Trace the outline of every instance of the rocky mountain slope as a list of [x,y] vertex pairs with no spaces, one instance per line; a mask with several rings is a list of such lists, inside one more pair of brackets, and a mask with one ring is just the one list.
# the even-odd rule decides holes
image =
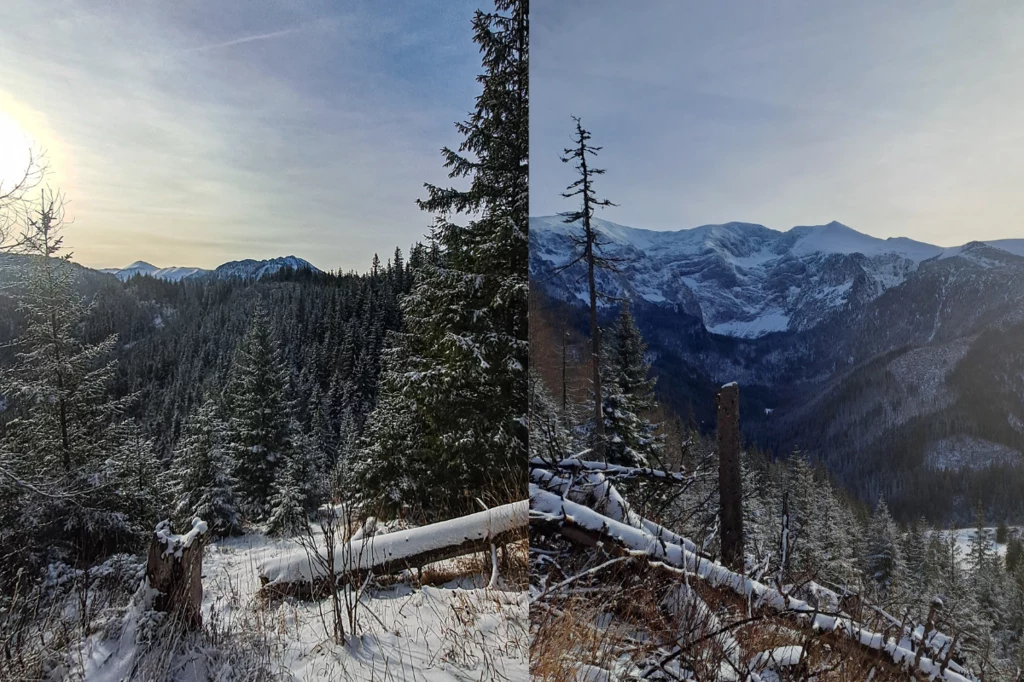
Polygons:
[[[744,426],[750,440],[781,455],[798,448],[816,456],[866,500],[885,493],[899,513],[941,516],[951,507],[962,517],[969,498],[985,491],[994,513],[1024,515],[1024,475],[1020,466],[1024,435],[1024,240],[1004,240],[945,248],[901,238],[881,240],[836,223],[776,231],[757,224],[731,223],[671,232],[654,232],[598,221],[606,253],[621,259],[620,273],[602,273],[599,284],[605,292],[630,299],[650,347],[664,396],[683,416],[691,411],[710,428],[713,388],[729,380],[741,382]],[[531,219],[531,278],[542,294],[575,308],[583,305],[584,286],[579,265],[559,272],[571,253],[567,226],[556,217]]]

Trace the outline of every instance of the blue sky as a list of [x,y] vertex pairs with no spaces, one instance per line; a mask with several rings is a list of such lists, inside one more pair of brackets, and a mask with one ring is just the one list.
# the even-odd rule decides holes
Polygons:
[[660,0],[626,3],[609,0],[535,0],[531,8],[531,215],[547,215],[573,208],[559,193],[573,178],[571,168],[557,159],[572,134],[571,113],[580,116],[604,150],[597,161],[608,173],[598,181],[598,192],[622,206],[600,212],[608,220],[651,229],[676,229],[735,220],[761,223],[777,229],[837,220],[876,237],[905,236],[947,246],[985,238],[1024,237],[1022,179],[1024,175],[1024,40],[1024,5],[1000,1],[966,3],[943,0],[749,3]]
[[210,267],[228,260],[296,254],[325,269],[367,269],[375,251],[385,260],[398,245],[404,250],[427,232],[432,218],[415,206],[424,182],[447,183],[439,148],[461,142],[453,124],[466,116],[480,87],[473,79],[482,68],[469,23],[481,0],[407,0],[335,2],[324,0],[221,0],[217,2],[145,0],[137,3],[77,0],[15,0],[0,5],[0,108],[0,176],[19,166],[26,140],[46,151],[52,171],[48,181],[66,192],[73,222],[65,237],[78,262],[97,267],[122,266],[140,258],[155,264]]

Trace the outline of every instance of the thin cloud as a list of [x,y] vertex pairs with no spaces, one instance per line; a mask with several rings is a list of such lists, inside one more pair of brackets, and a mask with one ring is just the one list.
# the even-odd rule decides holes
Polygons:
[[181,52],[191,52],[198,53],[225,48],[252,42],[268,40],[296,34],[305,29],[306,25],[282,30],[246,36],[222,42],[188,48]]

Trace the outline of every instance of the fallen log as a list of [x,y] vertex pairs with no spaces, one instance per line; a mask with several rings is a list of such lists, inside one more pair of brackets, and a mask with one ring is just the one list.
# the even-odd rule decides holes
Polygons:
[[954,682],[970,682],[974,679],[970,672],[953,662],[945,664],[933,658],[920,656],[881,633],[873,632],[847,616],[822,613],[815,607],[769,586],[730,570],[724,566],[651,534],[642,528],[636,528],[603,515],[587,507],[549,492],[531,482],[530,487],[530,525],[545,533],[558,532],[568,539],[577,542],[586,537],[585,545],[600,543],[616,554],[629,554],[639,556],[700,578],[713,587],[729,589],[757,608],[762,608],[802,618],[813,631],[833,634],[870,652],[875,652],[914,674]]
[[352,540],[337,547],[334,552],[335,578],[331,580],[326,568],[328,561],[322,549],[315,556],[303,549],[296,549],[283,556],[271,559],[258,566],[262,595],[266,597],[292,596],[303,599],[319,599],[327,596],[332,588],[351,583],[359,583],[369,575],[393,575],[409,569],[420,568],[427,564],[478,552],[489,551],[492,544],[502,545],[526,538],[528,518],[528,500],[523,500],[473,514],[425,526]]

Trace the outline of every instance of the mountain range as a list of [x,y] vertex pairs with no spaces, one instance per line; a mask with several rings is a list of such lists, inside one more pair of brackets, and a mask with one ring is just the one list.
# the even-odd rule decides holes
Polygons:
[[[740,381],[744,431],[749,441],[779,456],[798,449],[817,458],[867,502],[883,493],[897,512],[942,517],[952,512],[962,521],[982,490],[992,512],[1024,519],[1024,367],[1024,240],[973,241],[951,249],[902,238],[878,239],[836,222],[781,231],[750,223],[730,223],[669,232],[649,231],[595,219],[605,254],[618,259],[618,272],[599,272],[599,289],[613,298],[629,299],[648,344],[663,399],[680,414],[692,413],[707,428],[713,428],[713,394],[723,382]],[[581,265],[561,269],[571,258],[570,231],[581,229],[554,217],[530,218],[532,287],[583,324],[582,308],[586,297]],[[605,303],[606,321],[615,313],[615,305]]]
[[289,256],[262,260],[247,259],[225,263],[213,270],[191,267],[168,267],[160,268],[144,261],[137,261],[124,268],[106,268],[99,271],[116,276],[120,280],[125,281],[136,275],[144,275],[170,281],[178,281],[189,278],[206,276],[223,277],[237,277],[249,279],[257,279],[286,267],[297,270],[308,269],[317,272],[321,272],[307,261],[295,256]]

